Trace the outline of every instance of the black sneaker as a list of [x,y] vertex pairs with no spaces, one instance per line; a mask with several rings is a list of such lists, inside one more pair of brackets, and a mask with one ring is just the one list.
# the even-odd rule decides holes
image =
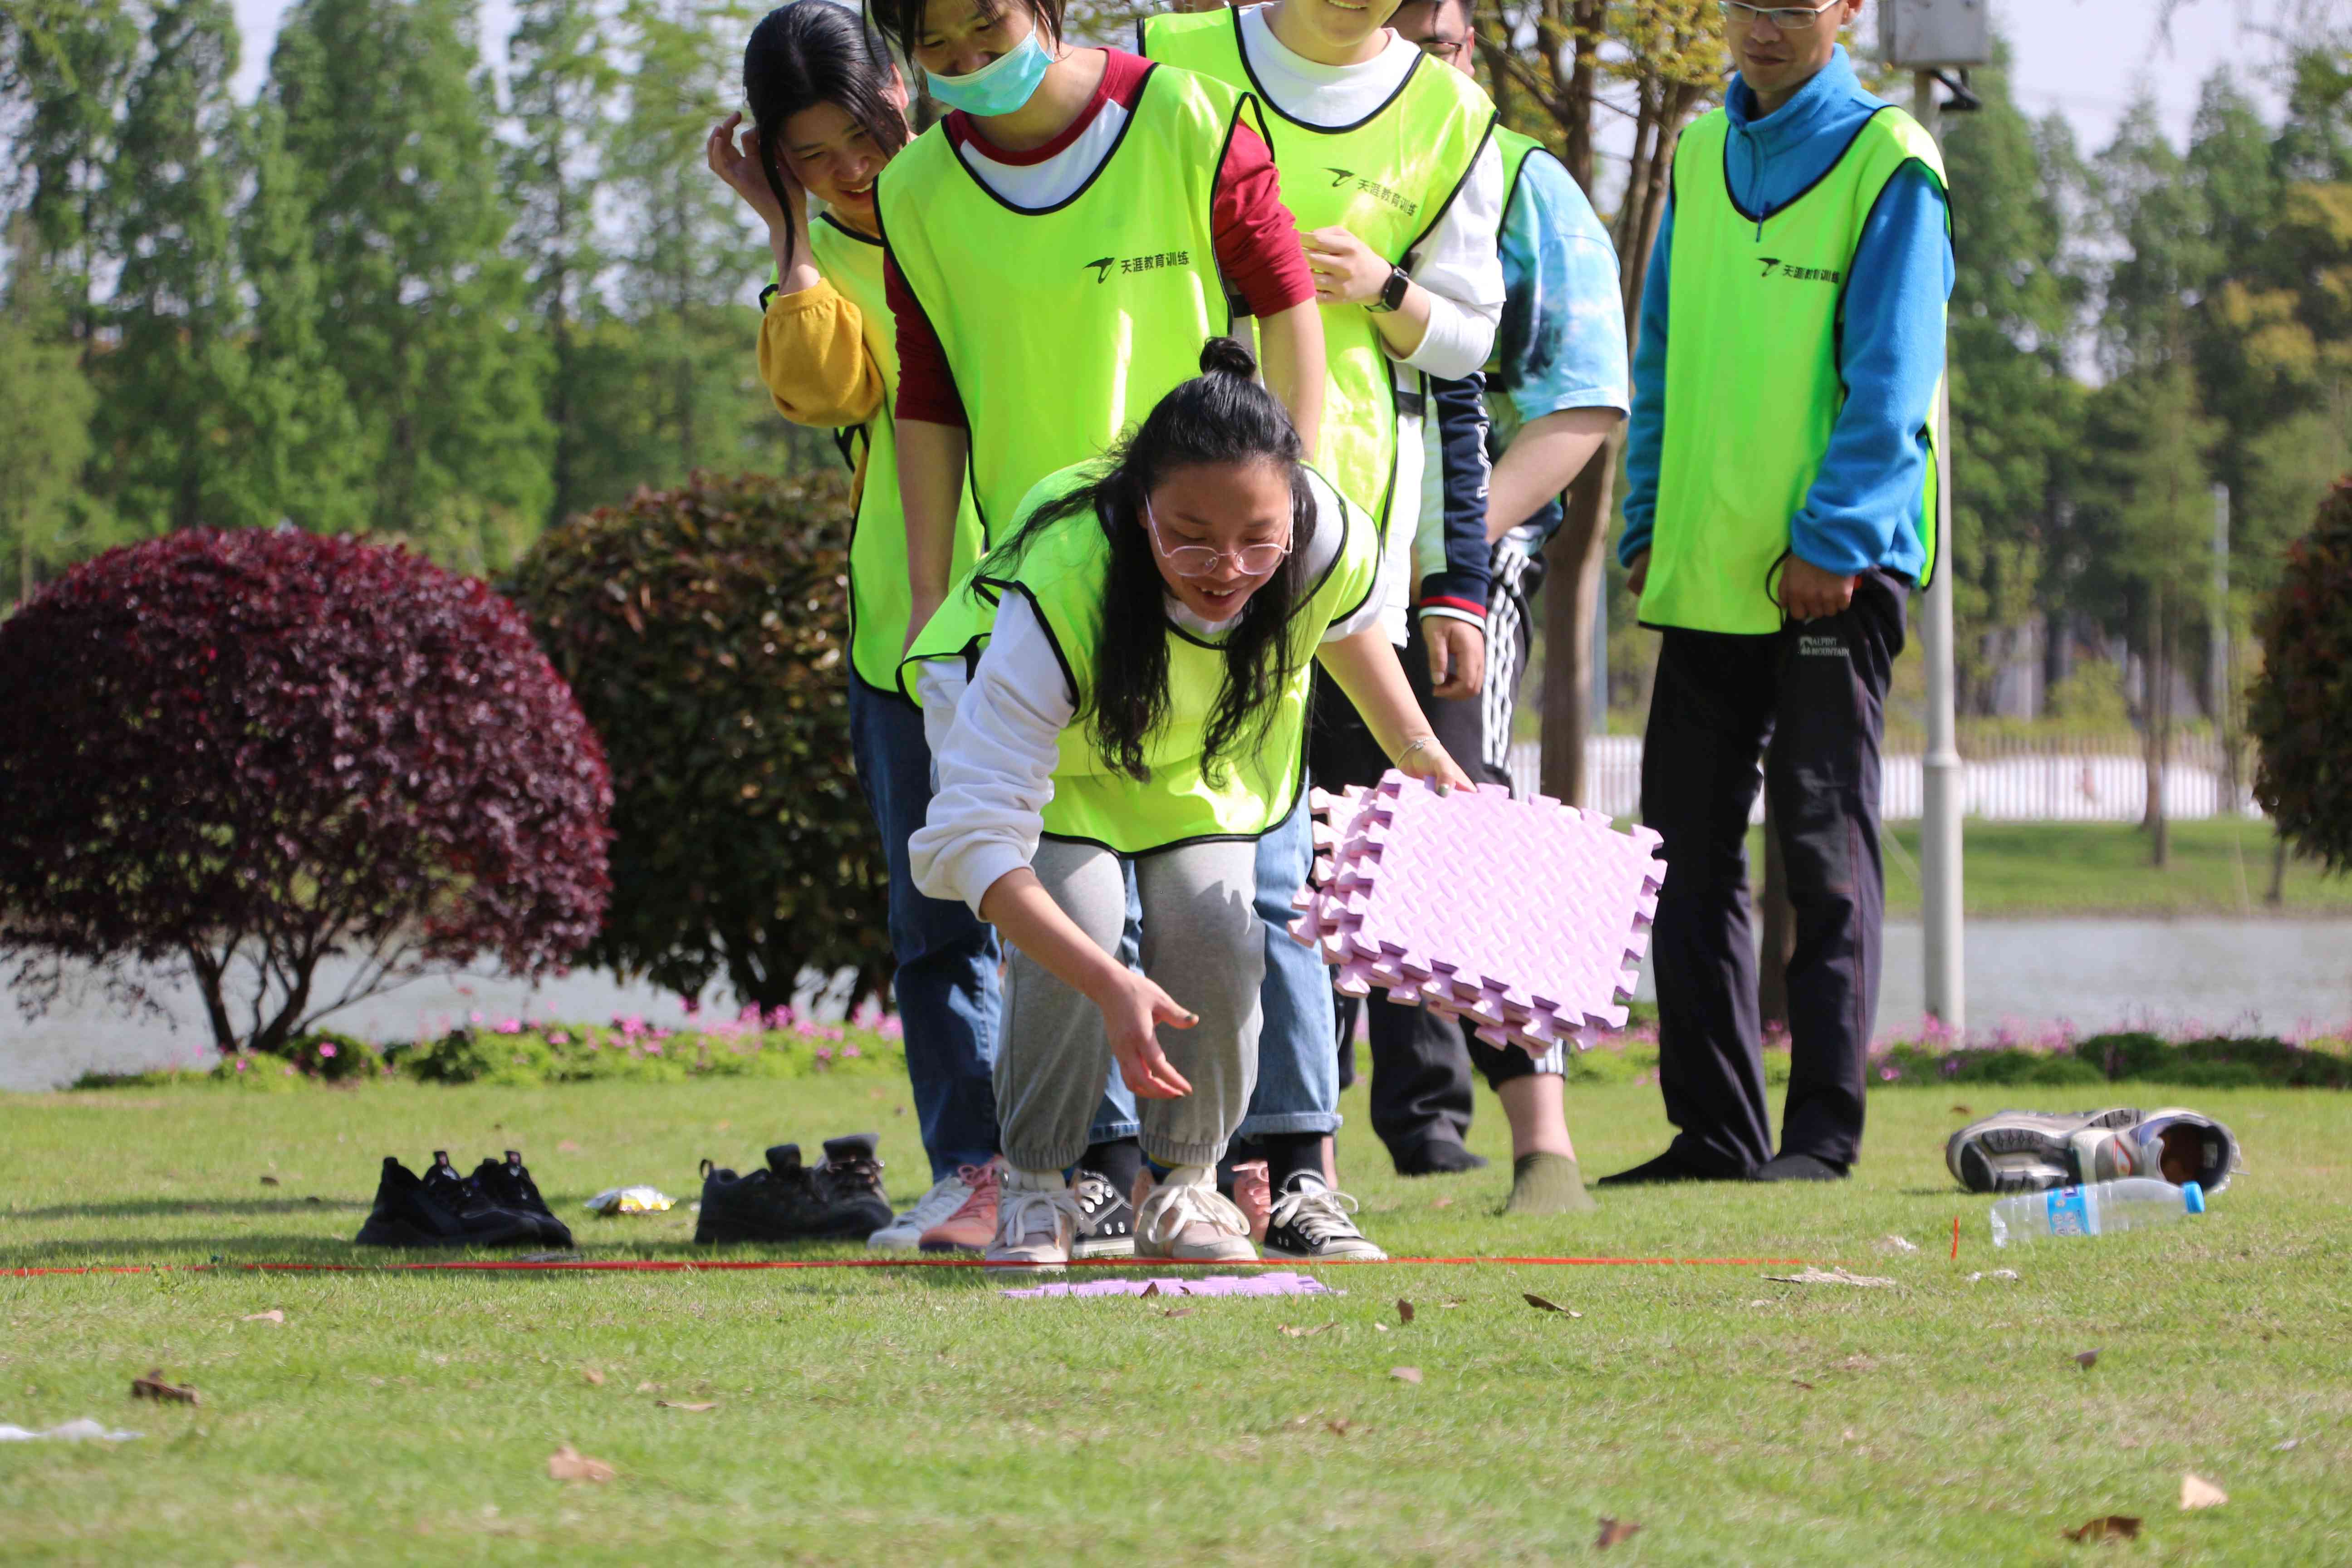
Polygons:
[[826,1140],[824,1145],[825,1160],[816,1172],[818,1184],[826,1200],[823,1236],[863,1239],[889,1226],[895,1217],[880,1176],[885,1164],[876,1155],[879,1134],[866,1133]]
[[703,1162],[704,1185],[695,1239],[703,1244],[795,1241],[824,1235],[827,1202],[812,1169],[803,1165],[798,1144],[781,1144],[767,1150],[768,1166],[739,1177],[735,1172]]
[[1275,1194],[1263,1244],[1264,1255],[1312,1262],[1375,1262],[1387,1260],[1387,1253],[1362,1235],[1351,1216],[1358,1205],[1352,1196],[1331,1190],[1317,1172],[1298,1171]]
[[530,1216],[538,1221],[543,1244],[551,1248],[570,1249],[573,1244],[570,1230],[552,1213],[531,1179],[518,1151],[508,1150],[503,1163],[485,1158],[466,1183],[481,1205],[506,1213]]
[[1080,1214],[1069,1255],[1074,1258],[1134,1256],[1136,1213],[1128,1195],[1118,1191],[1112,1181],[1094,1171],[1080,1168],[1073,1174],[1071,1190]]
[[571,1248],[570,1231],[551,1216],[506,1207],[456,1172],[445,1151],[436,1151],[435,1163],[423,1179],[413,1175],[394,1157],[386,1157],[374,1208],[355,1241],[356,1245],[413,1247],[520,1247]]
[[354,1240],[354,1245],[406,1247],[433,1247],[466,1245],[466,1239],[456,1212],[427,1189],[426,1184],[394,1156],[385,1156],[373,1207]]

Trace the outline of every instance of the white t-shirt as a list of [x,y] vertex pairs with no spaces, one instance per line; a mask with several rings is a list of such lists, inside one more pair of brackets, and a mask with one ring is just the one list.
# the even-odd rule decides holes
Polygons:
[[[999,607],[991,637],[969,679],[962,658],[928,660],[917,677],[932,763],[934,793],[925,825],[909,838],[911,880],[929,898],[961,900],[977,912],[985,891],[1007,872],[1031,865],[1043,832],[1043,809],[1051,797],[1061,734],[1076,719],[1076,705],[1053,642],[1024,595],[1007,593]],[[1345,533],[1344,502],[1320,476],[1307,473],[1318,520],[1307,552],[1307,577],[1314,581],[1330,568]],[[1329,643],[1381,623],[1385,584],[1378,585],[1354,615],[1328,627],[1323,640]],[[1206,623],[1171,599],[1165,601],[1170,619],[1197,636],[1215,636],[1233,623]]]

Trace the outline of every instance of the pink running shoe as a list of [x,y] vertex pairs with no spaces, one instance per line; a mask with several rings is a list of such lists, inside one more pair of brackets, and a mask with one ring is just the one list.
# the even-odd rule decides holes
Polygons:
[[1233,1166],[1233,1202],[1248,1222],[1252,1241],[1263,1243],[1268,1228],[1272,1205],[1268,1163],[1261,1160],[1241,1163]]
[[994,1240],[998,1226],[1002,1180],[1002,1156],[997,1156],[982,1165],[961,1167],[957,1174],[971,1189],[970,1195],[950,1216],[922,1233],[919,1245],[924,1253],[956,1252],[981,1254]]

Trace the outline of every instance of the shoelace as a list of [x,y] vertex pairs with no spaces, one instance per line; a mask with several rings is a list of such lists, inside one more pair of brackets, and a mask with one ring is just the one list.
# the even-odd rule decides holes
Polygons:
[[[1237,1237],[1248,1237],[1249,1224],[1240,1211],[1212,1186],[1161,1186],[1145,1205],[1150,1215],[1142,1227],[1145,1240],[1152,1246],[1163,1245],[1186,1225],[1202,1222]],[[1157,1201],[1161,1194],[1171,1194],[1163,1201]]]
[[1361,1234],[1349,1216],[1360,1205],[1350,1195],[1317,1185],[1302,1185],[1284,1194],[1274,1205],[1269,1215],[1269,1226],[1293,1226],[1311,1241],[1319,1243],[1338,1237]]
[[1014,1245],[1025,1244],[1033,1235],[1043,1233],[1059,1245],[1063,1242],[1059,1215],[1070,1215],[1074,1229],[1078,1217],[1076,1199],[1067,1189],[1045,1190],[1021,1189],[1003,1193],[998,1236]]
[[838,1162],[828,1162],[825,1167],[830,1179],[845,1185],[867,1189],[877,1192],[882,1191],[881,1173],[884,1162],[872,1157],[855,1157]]
[[1003,1174],[996,1164],[992,1163],[982,1165],[960,1167],[958,1176],[971,1190],[950,1217],[955,1218],[980,1212],[982,1206],[997,1202]]
[[961,1169],[958,1174],[940,1181],[907,1212],[897,1218],[894,1226],[926,1230],[941,1223],[961,1211],[971,1196],[970,1175],[976,1168],[967,1166]]
[[1099,1211],[1108,1207],[1117,1201],[1118,1194],[1108,1179],[1093,1173],[1087,1173],[1072,1188],[1074,1199],[1082,1216],[1090,1219]]

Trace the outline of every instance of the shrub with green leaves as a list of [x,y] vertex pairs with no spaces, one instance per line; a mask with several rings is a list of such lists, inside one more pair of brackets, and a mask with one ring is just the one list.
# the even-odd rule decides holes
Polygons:
[[2255,626],[2264,652],[2264,668],[2252,691],[2247,721],[2261,752],[2254,795],[2289,844],[2335,871],[2352,869],[2352,477],[2339,482],[2321,507],[2312,530],[2289,549],[2286,564]]
[[700,473],[677,489],[640,490],[627,504],[579,516],[543,535],[518,568],[510,591],[604,743],[614,784],[611,910],[585,961],[639,974],[689,997],[723,973],[740,998],[769,1008],[790,1003],[805,972],[856,971],[856,997],[879,993],[889,974],[886,860],[854,775],[847,705],[849,489],[838,474],[792,479]]

